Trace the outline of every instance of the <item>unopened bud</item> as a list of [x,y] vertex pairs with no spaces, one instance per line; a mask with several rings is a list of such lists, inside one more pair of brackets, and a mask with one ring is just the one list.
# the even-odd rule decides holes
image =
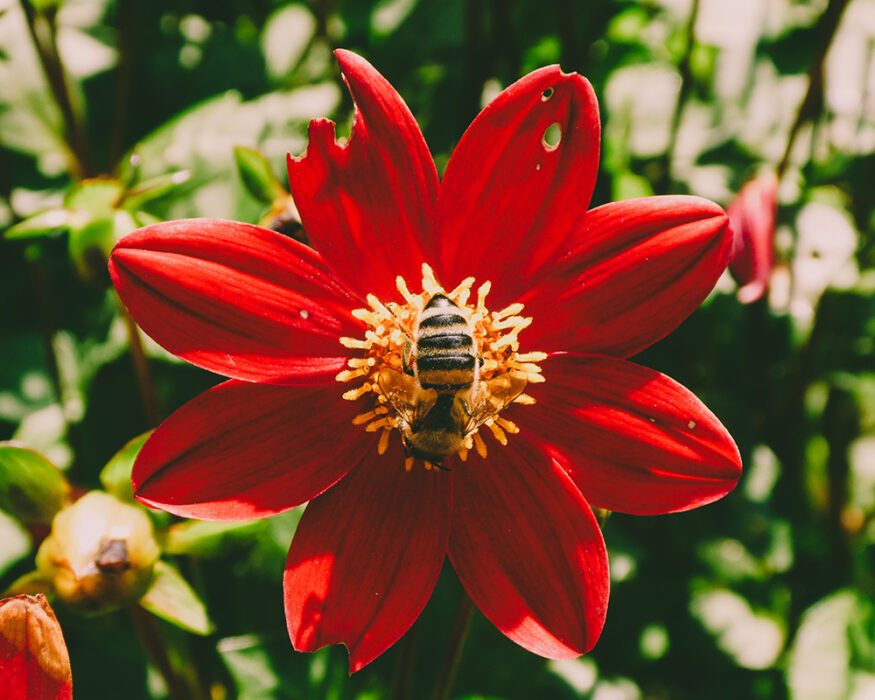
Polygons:
[[72,677],[69,657],[60,626],[45,597],[41,594],[36,596],[22,595],[0,600],[0,698],[7,700],[68,700],[72,698]]
[[734,241],[729,264],[730,273],[740,286],[738,297],[742,303],[750,303],[762,297],[768,288],[773,264],[774,233],[777,208],[778,179],[773,173],[756,178],[746,183],[728,209],[728,214],[733,232]]
[[142,596],[152,579],[153,567],[160,554],[160,550],[154,538],[151,522],[145,512],[138,507],[126,504],[103,492],[94,491],[87,494],[55,517],[50,535],[40,547],[36,560],[38,571],[50,582],[58,597],[82,613],[107,612],[132,602]]

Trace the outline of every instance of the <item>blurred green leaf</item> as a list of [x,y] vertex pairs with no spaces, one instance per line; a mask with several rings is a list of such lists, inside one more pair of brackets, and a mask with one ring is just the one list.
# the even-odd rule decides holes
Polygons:
[[134,498],[131,475],[134,462],[140,450],[153,431],[149,431],[132,439],[112,457],[100,473],[100,480],[105,490],[120,500],[127,502],[134,502]]
[[70,488],[63,474],[43,456],[35,451],[21,446],[3,442],[0,446],[0,509],[17,518],[26,524],[49,524],[54,516],[65,504],[69,496]]
[[0,577],[4,574],[11,566],[31,552],[31,538],[19,522],[0,510]]
[[238,173],[247,191],[258,201],[269,206],[277,198],[283,196],[285,192],[274,175],[270,164],[264,156],[255,149],[244,146],[234,146],[234,157]]
[[175,567],[160,560],[155,564],[154,578],[149,588],[140,601],[140,605],[153,614],[195,634],[207,635],[214,629],[203,603]]
[[5,230],[5,237],[9,239],[21,239],[42,237],[61,233],[67,230],[71,222],[71,213],[65,209],[51,209],[31,216]]
[[168,554],[187,555],[201,557],[212,557],[227,554],[229,550],[252,539],[267,529],[267,523],[263,520],[246,522],[227,522],[187,521],[175,524],[169,528],[163,548]]
[[871,687],[872,675],[875,671],[875,606],[868,597],[853,589],[847,589],[835,593],[819,601],[805,612],[790,651],[786,674],[790,698],[794,700],[823,700],[827,698],[845,698],[860,700],[872,696],[857,692],[860,688]]
[[117,207],[123,194],[123,187],[121,183],[115,180],[107,178],[102,178],[83,181],[73,186],[66,194],[64,200],[64,206],[68,209],[85,211],[93,217],[107,216],[108,212]]

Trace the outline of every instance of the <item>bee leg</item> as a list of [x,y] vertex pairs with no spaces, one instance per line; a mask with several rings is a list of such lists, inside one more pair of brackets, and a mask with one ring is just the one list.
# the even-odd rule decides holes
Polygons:
[[432,466],[433,466],[443,471],[452,471],[452,469],[444,466],[440,463],[435,462],[431,462]]

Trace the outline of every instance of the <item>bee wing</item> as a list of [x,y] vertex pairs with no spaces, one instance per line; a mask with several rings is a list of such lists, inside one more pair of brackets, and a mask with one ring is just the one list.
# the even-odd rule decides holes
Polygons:
[[377,374],[377,384],[380,392],[400,417],[410,425],[414,425],[424,417],[434,405],[437,399],[437,393],[430,389],[423,389],[415,378],[388,368],[384,368]]
[[473,397],[470,409],[470,414],[465,431],[468,434],[496,415],[519,396],[524,390],[527,383],[525,379],[508,373],[480,382],[476,393]]

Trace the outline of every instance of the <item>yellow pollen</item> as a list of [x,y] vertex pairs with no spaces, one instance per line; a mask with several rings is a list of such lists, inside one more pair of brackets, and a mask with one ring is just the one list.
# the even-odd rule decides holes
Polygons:
[[[519,432],[518,425],[498,414],[510,404],[532,405],[536,400],[523,392],[526,384],[544,382],[539,363],[548,357],[546,353],[534,351],[520,353],[520,333],[532,323],[532,319],[521,315],[523,304],[513,303],[494,313],[485,306],[492,284],[486,280],[475,288],[475,277],[467,277],[449,292],[440,285],[431,267],[423,263],[421,293],[412,293],[404,277],[395,279],[398,297],[384,302],[372,294],[366,295],[367,307],[353,310],[351,315],[364,325],[363,338],[341,337],[338,342],[356,356],[347,359],[347,368],[335,375],[338,382],[362,381],[361,385],[345,391],[342,395],[345,400],[365,399],[370,403],[351,422],[370,433],[378,433],[377,453],[386,454],[391,439],[403,440],[407,451],[425,452],[426,456],[406,455],[403,468],[409,472],[417,460],[428,470],[440,470],[442,460],[452,456],[451,448],[422,448],[427,442],[407,443],[415,439],[429,439],[428,430],[420,422],[435,405],[435,391],[419,384],[416,361],[419,318],[431,298],[440,293],[454,302],[465,319],[473,342],[473,350],[480,362],[478,374],[471,374],[470,387],[455,393],[453,405],[464,413],[456,444],[462,443],[455,453],[463,463],[472,450],[485,459],[488,447],[479,430],[485,426],[500,445],[508,445],[509,436]],[[468,302],[476,288],[476,304]]]

